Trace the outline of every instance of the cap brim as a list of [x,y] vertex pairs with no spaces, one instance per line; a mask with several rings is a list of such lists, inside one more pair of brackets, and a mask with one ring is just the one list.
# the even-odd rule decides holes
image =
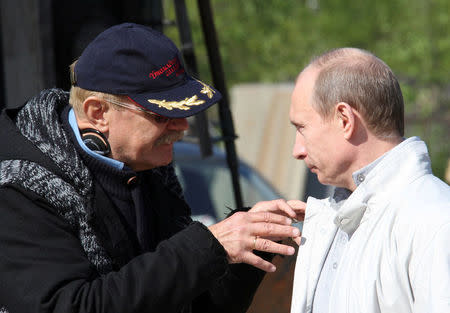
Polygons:
[[182,118],[194,115],[206,109],[219,101],[222,97],[219,91],[204,83],[189,76],[183,84],[167,90],[158,92],[153,92],[134,94],[127,94],[131,99],[144,108],[148,110],[163,116],[173,118]]

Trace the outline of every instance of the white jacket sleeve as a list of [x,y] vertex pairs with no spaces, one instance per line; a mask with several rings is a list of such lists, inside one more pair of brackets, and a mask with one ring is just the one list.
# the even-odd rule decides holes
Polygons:
[[448,223],[437,229],[426,248],[423,255],[418,257],[421,259],[414,271],[414,277],[411,277],[412,283],[414,302],[413,313],[446,313],[450,312],[450,224]]

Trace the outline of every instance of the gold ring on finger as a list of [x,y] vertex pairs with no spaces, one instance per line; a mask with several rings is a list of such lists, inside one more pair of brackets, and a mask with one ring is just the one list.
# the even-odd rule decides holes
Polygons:
[[258,236],[255,236],[253,242],[253,250],[256,250],[256,242],[258,238]]

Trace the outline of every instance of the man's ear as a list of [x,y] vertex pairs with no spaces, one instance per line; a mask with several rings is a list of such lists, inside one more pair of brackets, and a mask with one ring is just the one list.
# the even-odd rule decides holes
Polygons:
[[83,105],[83,110],[86,118],[89,123],[96,129],[103,133],[107,133],[109,126],[108,120],[106,117],[105,113],[108,111],[109,107],[105,102],[105,101],[98,97],[94,96],[90,96],[84,100]]
[[357,117],[354,110],[348,103],[344,102],[339,102],[335,107],[335,116],[344,135],[344,138],[348,140],[351,138],[355,131],[356,125],[356,119]]

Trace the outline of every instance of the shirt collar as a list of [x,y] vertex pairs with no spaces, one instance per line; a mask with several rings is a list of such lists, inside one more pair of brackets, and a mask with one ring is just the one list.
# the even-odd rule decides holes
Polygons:
[[354,182],[357,187],[365,180],[367,176],[370,172],[385,156],[385,155],[390,152],[388,151],[374,161],[362,168],[356,171],[352,174],[352,177]]

